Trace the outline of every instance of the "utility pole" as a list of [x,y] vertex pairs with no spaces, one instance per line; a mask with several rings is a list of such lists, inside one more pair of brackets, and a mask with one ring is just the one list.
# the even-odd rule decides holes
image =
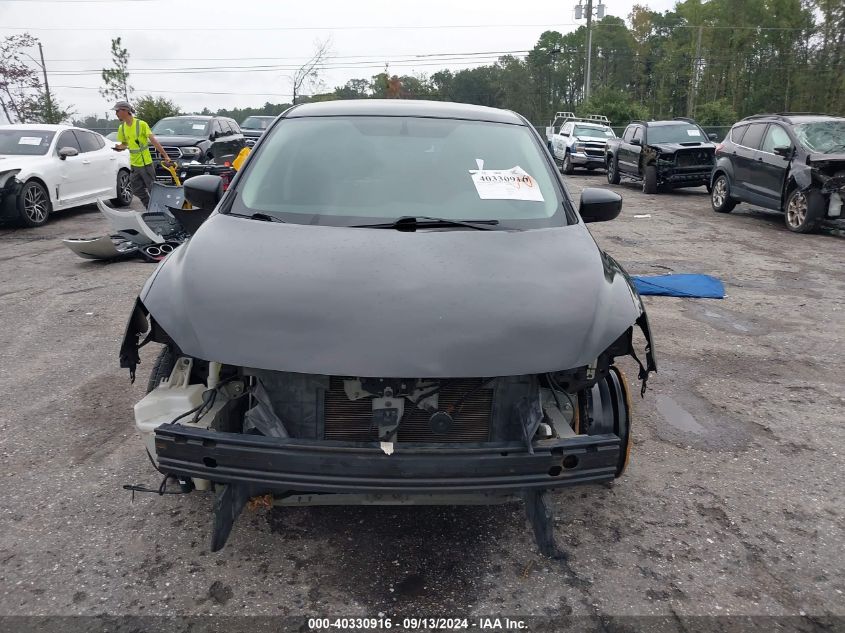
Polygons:
[[695,57],[693,60],[692,72],[690,86],[688,93],[687,116],[694,119],[698,82],[699,84],[699,76],[701,65],[701,47],[703,26],[699,26],[698,31]]
[[592,32],[591,28],[592,24],[592,0],[587,0],[586,12],[587,28],[587,43],[586,64],[585,73],[584,100],[588,101],[590,97],[591,75],[591,58],[592,36]]
[[43,73],[45,88],[45,95],[46,105],[49,121],[47,122],[53,123],[53,114],[52,102],[49,87],[47,74],[42,45],[39,40],[38,45]]
[[[579,0],[579,4],[575,8],[575,19],[579,20],[584,16],[587,21],[587,45],[585,71],[584,96],[585,101],[590,98],[591,84],[591,68],[592,46],[592,29],[593,7],[593,0],[586,0],[586,6],[582,5],[583,0]],[[605,14],[605,6],[602,0],[598,0],[596,16],[601,20]]]

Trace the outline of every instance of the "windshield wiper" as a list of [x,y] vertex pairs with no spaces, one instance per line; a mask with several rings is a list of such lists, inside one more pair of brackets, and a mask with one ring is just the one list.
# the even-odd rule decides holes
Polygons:
[[403,216],[392,222],[363,225],[354,225],[354,228],[390,228],[398,230],[411,232],[419,228],[458,226],[466,227],[478,230],[494,230],[490,228],[499,224],[499,220],[456,220],[426,216]]
[[240,217],[262,221],[275,222],[282,223],[286,223],[285,221],[277,217],[263,213],[257,212],[250,215],[231,213],[227,214],[236,217]]

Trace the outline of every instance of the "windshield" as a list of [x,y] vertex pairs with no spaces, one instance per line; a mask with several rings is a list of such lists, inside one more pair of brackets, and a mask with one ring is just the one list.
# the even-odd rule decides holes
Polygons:
[[511,227],[528,220],[528,227],[566,224],[560,193],[538,143],[526,126],[461,120],[405,117],[340,117],[288,118],[271,131],[241,177],[231,212],[241,214],[268,213],[290,222],[345,226],[365,223],[391,221],[404,216],[430,216],[455,220],[500,220]]
[[48,151],[55,133],[52,131],[32,129],[25,130],[5,129],[0,129],[0,155],[45,155]]
[[590,126],[584,126],[576,125],[574,129],[574,135],[577,137],[611,138],[615,137],[614,133],[608,128],[598,128]]
[[209,121],[205,119],[183,118],[166,118],[157,122],[152,129],[153,134],[165,136],[181,136],[206,137],[208,126]]
[[694,124],[678,124],[676,125],[669,125],[649,126],[647,132],[647,140],[649,144],[666,143],[701,143],[709,141],[708,137]]
[[795,125],[794,130],[799,142],[812,152],[825,153],[845,153],[845,120],[832,120],[830,121],[817,122]]
[[248,117],[241,123],[240,127],[244,129],[248,129],[263,130],[267,129],[272,122],[274,118],[252,117]]

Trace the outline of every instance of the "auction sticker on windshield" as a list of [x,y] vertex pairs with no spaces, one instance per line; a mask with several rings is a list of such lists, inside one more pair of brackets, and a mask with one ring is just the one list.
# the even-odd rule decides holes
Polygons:
[[518,200],[543,202],[544,198],[535,179],[518,166],[505,170],[484,170],[484,160],[476,159],[478,169],[469,171],[480,199],[506,200]]
[[21,137],[18,142],[18,144],[23,145],[40,145],[42,141],[42,137]]

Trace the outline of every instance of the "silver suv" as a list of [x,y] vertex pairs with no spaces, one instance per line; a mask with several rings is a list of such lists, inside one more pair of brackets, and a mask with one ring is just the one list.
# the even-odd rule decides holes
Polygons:
[[549,148],[556,161],[561,165],[563,173],[572,174],[576,166],[584,167],[589,170],[606,167],[604,158],[607,140],[616,137],[606,116],[600,115],[589,115],[585,117],[576,117],[572,112],[558,112],[551,126],[547,127],[547,139]]

